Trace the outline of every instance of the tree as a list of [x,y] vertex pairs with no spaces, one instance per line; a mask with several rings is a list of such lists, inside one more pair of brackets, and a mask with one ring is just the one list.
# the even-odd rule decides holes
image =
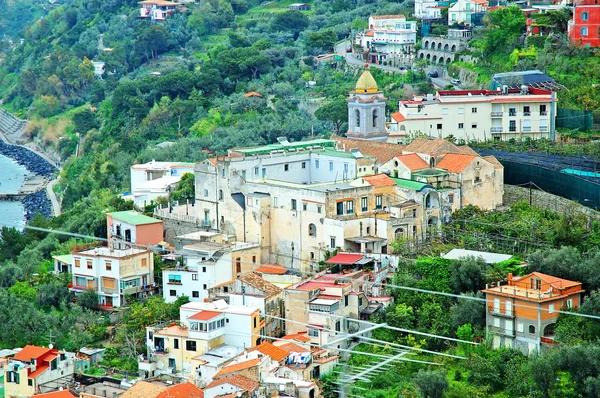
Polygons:
[[439,371],[425,370],[421,369],[416,375],[413,380],[416,386],[417,386],[424,398],[442,398],[444,394],[449,388],[449,384],[445,372]]
[[488,54],[500,51],[510,53],[515,46],[513,44],[525,30],[526,26],[526,20],[525,16],[519,7],[513,5],[508,7],[489,12],[487,15],[486,25],[487,29],[485,45],[485,49]]
[[62,302],[69,299],[70,293],[67,287],[58,281],[53,281],[46,284],[41,285],[39,289],[39,300],[41,305],[45,306],[58,308]]
[[319,108],[315,113],[315,117],[320,120],[329,122],[333,123],[335,130],[336,134],[340,136],[340,129],[342,125],[348,121],[348,106],[346,101],[342,99],[337,99]]
[[334,45],[337,40],[337,36],[334,31],[330,30],[322,30],[315,32],[310,32],[306,40],[307,46],[313,50],[317,52],[326,51],[332,51]]
[[178,201],[183,200],[189,199],[194,200],[195,196],[194,173],[185,173],[181,178],[177,185],[176,190],[171,194],[171,198]]
[[532,359],[529,364],[529,373],[533,380],[536,388],[545,398],[550,397],[550,391],[556,382],[556,378],[554,364],[554,358],[548,355]]
[[307,16],[303,13],[299,11],[295,10],[291,10],[281,13],[277,14],[273,19],[271,23],[271,30],[277,32],[281,31],[288,32],[292,32],[294,35],[294,39],[298,38],[299,33],[309,26],[309,20]]
[[476,292],[482,290],[485,286],[484,271],[487,265],[481,257],[477,258],[471,256],[453,261],[452,268],[451,277],[455,293],[472,292]]
[[77,302],[82,308],[93,309],[97,309],[99,305],[99,296],[96,291],[92,289],[88,289],[77,296]]
[[[450,317],[453,327],[457,328],[465,324],[471,324],[475,329],[482,330],[485,326],[485,322],[486,316],[484,296],[480,292],[476,293],[465,293],[460,296],[466,296],[467,298],[458,300],[450,309]],[[479,298],[481,301],[470,299],[472,298]]]
[[99,125],[98,121],[94,112],[93,112],[88,108],[75,113],[72,118],[73,122],[73,132],[84,134],[91,130],[96,128],[100,126]]

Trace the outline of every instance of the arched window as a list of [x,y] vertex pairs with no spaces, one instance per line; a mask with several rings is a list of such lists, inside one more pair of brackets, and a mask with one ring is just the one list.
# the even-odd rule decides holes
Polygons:
[[431,168],[435,167],[435,158],[433,157],[431,157],[429,163]]
[[375,110],[377,109],[373,110],[372,119],[373,119],[373,123],[372,127],[375,128],[377,127],[377,119],[378,115],[377,114],[377,110]]
[[358,109],[355,111],[356,123],[356,127],[360,127],[360,111]]
[[534,325],[529,325],[529,329],[528,327],[529,330],[528,330],[530,334],[534,334],[536,333],[536,329]]
[[221,189],[219,189],[219,201],[223,201],[223,190]]
[[580,32],[581,36],[588,36],[588,28],[586,27],[581,27]]
[[308,227],[308,233],[310,237],[316,237],[317,233],[315,224],[310,223]]
[[587,21],[588,19],[588,12],[582,12],[581,16],[581,20],[583,21]]
[[398,239],[402,238],[404,235],[404,229],[400,228],[399,228],[395,230],[395,238]]

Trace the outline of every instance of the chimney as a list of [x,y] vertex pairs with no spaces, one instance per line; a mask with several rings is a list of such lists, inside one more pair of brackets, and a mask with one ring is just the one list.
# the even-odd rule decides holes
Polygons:
[[508,273],[507,278],[507,279],[509,282],[512,281],[512,277],[513,277],[512,273]]

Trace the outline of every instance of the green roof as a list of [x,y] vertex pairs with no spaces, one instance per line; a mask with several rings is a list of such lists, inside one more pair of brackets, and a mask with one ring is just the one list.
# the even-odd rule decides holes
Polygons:
[[419,170],[412,172],[412,176],[429,177],[444,176],[449,174],[448,171],[441,169],[432,168],[428,169],[425,169]]
[[68,254],[64,255],[57,255],[53,256],[53,258],[59,261],[59,262],[72,265],[73,263],[72,255],[71,254]]
[[123,211],[119,212],[107,213],[109,215],[113,217],[113,219],[125,222],[134,225],[141,225],[150,224],[154,223],[161,222],[161,220],[146,216],[140,213],[130,210],[128,211]]
[[340,157],[341,158],[356,159],[356,157],[351,153],[342,151],[332,150],[327,149],[317,152],[320,154],[328,156]]
[[426,187],[433,188],[430,184],[404,179],[397,178],[393,178],[391,179],[395,182],[397,186],[417,191],[419,191]]
[[274,151],[283,150],[289,152],[291,148],[295,150],[300,149],[304,149],[310,146],[318,146],[331,148],[335,148],[335,141],[331,140],[323,139],[317,139],[313,140],[293,142],[285,145],[278,143],[271,144],[263,146],[246,148],[239,149],[235,149],[232,151],[243,153],[247,155],[255,155],[268,154]]

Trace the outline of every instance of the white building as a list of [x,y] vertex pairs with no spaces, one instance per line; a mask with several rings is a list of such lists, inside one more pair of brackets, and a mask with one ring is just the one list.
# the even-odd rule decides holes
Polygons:
[[487,11],[488,7],[488,0],[459,0],[451,6],[448,10],[448,25],[461,24],[468,26],[472,26],[471,15],[474,13],[478,13],[482,12]]
[[176,162],[158,162],[154,161],[143,164],[138,164],[131,166],[131,192],[123,198],[127,200],[133,200],[136,207],[143,207],[154,201],[159,197],[168,197],[170,190],[174,189],[181,178],[186,173],[194,173],[194,163]]
[[440,18],[441,16],[441,8],[438,4],[440,3],[436,0],[415,0],[414,9],[414,16],[419,19]]
[[399,106],[399,112],[392,114],[393,125],[387,140],[391,143],[403,143],[406,134],[424,133],[432,137],[446,138],[452,136],[465,142],[474,141],[521,139],[528,137],[532,139],[550,138],[552,96],[552,92],[525,86],[520,89],[507,89],[503,91],[475,90],[439,91],[436,96],[416,97],[411,100],[401,100]]
[[416,21],[407,21],[405,15],[382,15],[369,17],[369,29],[364,32],[357,34],[355,44],[360,46],[364,52],[368,52],[367,58],[368,62],[379,64],[388,58],[398,55],[403,55],[410,52],[416,42],[417,30]]
[[65,260],[60,256],[54,256],[58,274],[65,270],[72,273],[72,285],[69,289],[77,294],[90,289],[97,291],[100,305],[107,308],[123,306],[124,296],[146,294],[154,289],[154,257],[152,251],[133,248],[123,250],[98,247],[72,253],[70,260],[72,264],[66,264],[69,260]]
[[174,302],[178,297],[186,296],[193,302],[202,302],[209,297],[208,289],[231,280],[242,273],[257,267],[260,250],[258,244],[236,242],[231,244],[210,242],[199,242],[199,243],[183,246],[182,262],[176,267],[162,270],[162,290],[166,302]]

